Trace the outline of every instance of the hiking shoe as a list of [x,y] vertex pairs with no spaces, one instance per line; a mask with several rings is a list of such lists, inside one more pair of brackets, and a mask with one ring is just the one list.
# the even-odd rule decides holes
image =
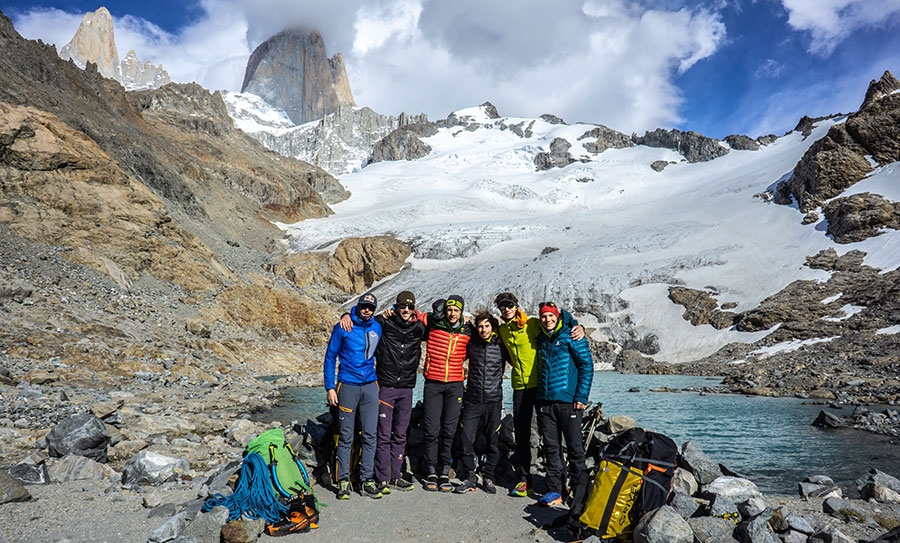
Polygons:
[[402,478],[396,478],[392,480],[391,479],[390,484],[397,489],[403,491],[410,491],[414,489],[414,485],[413,483]]
[[517,483],[515,487],[511,490],[510,495],[517,497],[528,497],[528,485],[526,481],[522,481]]
[[438,480],[438,489],[442,492],[451,492],[454,490],[449,478],[447,475],[441,475]]
[[363,482],[362,488],[363,494],[371,498],[376,499],[380,499],[382,496],[382,492],[380,487],[374,480],[370,479]]
[[387,481],[382,481],[384,482],[377,482],[376,484],[381,492],[382,495],[389,495],[391,492],[389,485]]
[[336,494],[336,498],[340,500],[349,500],[351,491],[350,482],[346,480],[338,481],[338,490]]
[[496,494],[497,490],[495,485],[492,479],[486,478],[483,481],[482,487],[485,492],[491,494]]
[[563,502],[561,494],[557,492],[548,492],[543,495],[538,501],[539,504],[543,506],[550,507],[558,505],[562,505]]
[[477,489],[476,483],[468,479],[466,479],[453,490],[453,492],[459,494],[463,494],[467,492],[473,492]]
[[423,485],[424,490],[429,491],[438,491],[438,480],[436,474],[431,474],[427,476]]

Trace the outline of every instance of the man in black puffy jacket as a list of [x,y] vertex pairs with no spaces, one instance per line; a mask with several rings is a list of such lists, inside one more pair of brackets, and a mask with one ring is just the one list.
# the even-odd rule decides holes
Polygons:
[[499,433],[502,404],[502,383],[505,366],[510,361],[507,350],[497,333],[499,324],[496,318],[486,312],[478,312],[473,319],[477,333],[467,344],[467,357],[469,361],[467,380],[460,423],[463,471],[460,476],[464,480],[455,490],[458,494],[475,490],[475,457],[474,444],[478,433],[483,432],[486,438],[488,448],[485,462],[482,468],[482,488],[489,493],[496,493],[494,482],[494,471],[499,460]]
[[412,398],[421,356],[421,344],[426,332],[426,325],[418,320],[415,309],[415,297],[412,292],[404,291],[398,294],[391,317],[376,316],[376,320],[382,327],[382,338],[376,353],[376,372],[379,385],[379,413],[375,462],[375,477],[384,493],[389,493],[391,485],[399,490],[413,490],[413,483],[401,477],[412,405]]

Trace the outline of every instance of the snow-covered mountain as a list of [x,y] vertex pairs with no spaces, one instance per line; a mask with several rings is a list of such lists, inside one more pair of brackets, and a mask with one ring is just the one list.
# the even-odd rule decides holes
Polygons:
[[[261,98],[251,93],[222,92],[226,107],[236,126],[259,141],[268,148],[285,156],[294,157],[319,167],[336,176],[352,173],[364,167],[371,156],[375,143],[402,125],[426,119],[424,116],[393,116],[379,114],[367,107],[356,107],[342,104],[334,113],[327,114],[321,119],[296,126],[285,112],[267,103]],[[335,203],[341,199],[326,199],[330,203]]]
[[[808,147],[844,118],[821,121],[807,135],[796,130],[755,150],[736,150],[709,162],[689,163],[675,150],[638,146],[594,152],[584,135],[597,126],[557,124],[550,119],[495,118],[483,106],[453,113],[454,123],[440,123],[436,134],[422,139],[433,151],[418,160],[375,163],[339,179],[353,196],[334,206],[334,216],[283,226],[295,251],[330,250],[345,237],[391,234],[414,248],[407,267],[373,287],[385,306],[399,290],[413,290],[424,308],[433,300],[453,293],[465,296],[468,311],[491,307],[495,294],[505,290],[517,293],[524,308],[534,313],[540,300],[553,300],[576,312],[586,324],[597,328],[592,337],[623,347],[642,345],[642,351],[660,361],[679,362],[700,359],[728,343],[757,341],[770,331],[748,333],[691,324],[681,316],[685,308],[668,300],[668,287],[678,285],[715,293],[720,304],[735,312],[746,311],[797,279],[827,279],[828,273],[804,266],[807,256],[832,247],[840,255],[857,248],[872,254],[865,263],[890,271],[900,266],[900,234],[893,230],[862,242],[838,245],[826,234],[826,220],[807,225],[796,207],[770,203],[777,182],[787,179]],[[880,168],[847,191],[862,192],[871,186],[891,200],[900,199],[900,169],[892,165]],[[537,172],[534,159],[561,138],[569,143],[573,164]],[[650,167],[661,162],[670,164],[662,172]],[[529,131],[509,129],[528,125]]]

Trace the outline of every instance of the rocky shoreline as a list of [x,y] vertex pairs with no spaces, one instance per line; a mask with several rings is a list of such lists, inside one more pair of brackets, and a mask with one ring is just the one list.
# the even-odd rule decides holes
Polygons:
[[[74,384],[56,378],[68,369],[50,360],[32,369],[5,358],[8,372],[0,386],[5,411],[0,419],[0,489],[0,526],[0,540],[21,543],[53,541],[184,542],[219,542],[222,516],[198,513],[203,501],[215,492],[227,492],[225,481],[238,470],[244,445],[257,434],[276,423],[256,421],[279,400],[279,386],[296,385],[296,381],[267,382],[236,376],[223,376],[218,381],[197,384],[168,373],[163,363],[158,374],[141,374],[114,390]],[[897,541],[877,538],[900,525],[900,481],[878,470],[860,475],[860,480],[838,488],[823,473],[800,485],[798,496],[762,495],[751,482],[705,456],[696,444],[682,443],[682,473],[675,482],[676,498],[663,512],[646,519],[648,533],[664,535],[634,541],[681,541],[673,526],[688,527],[692,535],[716,530],[718,541],[839,541]],[[463,539],[440,532],[427,532],[431,541],[494,541],[516,533],[513,539],[543,542],[567,541],[567,531],[552,524],[563,511],[542,511],[533,504],[504,496],[481,495],[461,505],[477,516],[495,507],[496,524]],[[58,457],[51,455],[52,429],[75,416],[99,421],[109,435],[105,462],[70,452]],[[299,537],[321,540],[361,541],[358,521],[343,518],[344,503],[335,503],[328,483],[316,486],[321,501],[331,508],[323,509],[323,528]],[[416,489],[410,497],[390,496],[375,502],[356,496],[350,508],[385,509],[399,515],[407,507],[432,507],[441,512],[442,497]],[[102,521],[88,510],[80,524],[92,537],[88,538],[61,526],[46,527],[46,520],[60,515],[49,508],[67,508],[70,502],[87,502],[104,515]],[[318,465],[327,417],[292,435],[308,466]],[[625,417],[611,417],[599,425],[598,439],[634,423]],[[421,532],[394,534],[397,540],[417,539]],[[459,514],[455,503],[449,520],[436,521],[435,527],[444,526]],[[253,542],[259,535],[253,524],[243,530]],[[313,470],[320,481],[327,481],[327,471]],[[410,452],[410,466],[414,469],[416,453]],[[382,520],[388,534],[395,526]],[[33,381],[17,381],[26,372]],[[24,525],[45,528],[19,530]],[[501,486],[513,484],[501,478]]]

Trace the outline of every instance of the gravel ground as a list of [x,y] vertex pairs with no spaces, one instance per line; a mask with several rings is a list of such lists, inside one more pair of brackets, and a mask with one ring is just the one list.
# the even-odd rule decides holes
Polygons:
[[[569,533],[563,529],[544,529],[554,518],[566,512],[563,508],[548,509],[537,505],[533,499],[508,497],[502,488],[496,496],[479,491],[462,495],[425,492],[418,486],[411,492],[395,492],[376,501],[354,493],[349,501],[338,501],[328,489],[317,489],[317,495],[322,505],[320,527],[309,533],[281,537],[280,541],[314,542],[424,541],[453,543],[460,542],[531,541],[541,543],[569,540]],[[144,489],[144,493],[153,493],[162,503],[154,510],[143,507],[144,495],[106,482],[81,482],[28,487],[34,501],[0,505],[0,541],[10,543],[145,543],[152,532],[166,521],[172,513],[172,505],[180,505],[197,498],[197,492],[185,484]],[[855,540],[873,539],[887,530],[873,521],[845,523],[822,513],[822,499],[802,500],[795,496],[771,495],[765,497],[772,508],[784,507],[809,519],[814,526],[835,525],[841,532]],[[855,500],[852,504],[866,511],[871,519],[900,518],[900,504],[884,504]],[[264,534],[259,541],[270,540]]]

